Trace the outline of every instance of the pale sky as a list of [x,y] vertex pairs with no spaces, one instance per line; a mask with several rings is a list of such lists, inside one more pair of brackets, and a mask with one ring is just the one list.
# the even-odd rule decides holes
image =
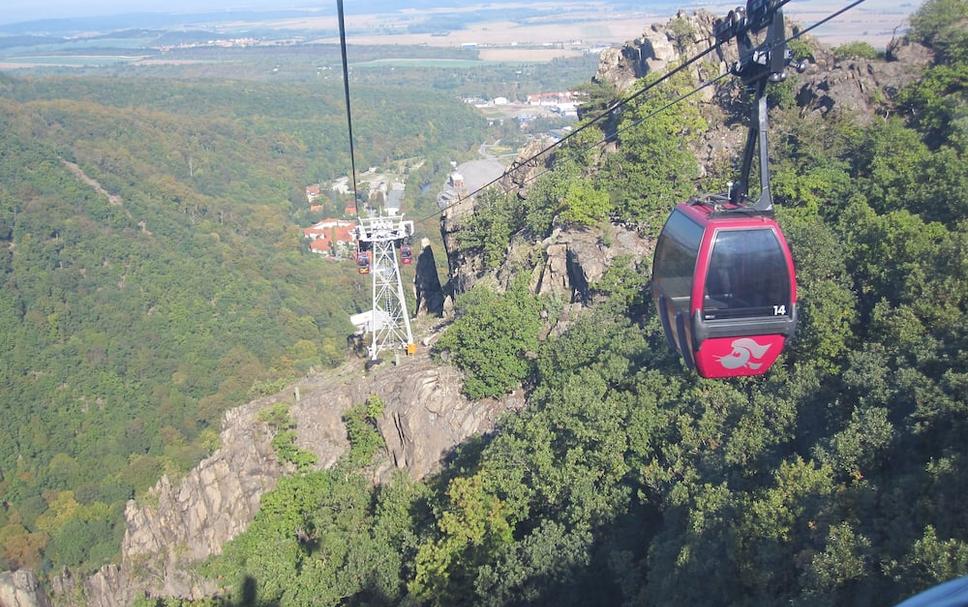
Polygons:
[[[335,0],[0,0],[0,25],[28,21],[48,19],[73,19],[89,17],[107,17],[137,13],[178,14],[194,14],[232,10],[250,10],[261,11],[295,9],[319,10],[324,14],[335,14]],[[347,13],[382,12],[405,8],[418,9],[429,6],[470,6],[509,1],[505,0],[343,0]],[[621,4],[627,8],[634,7],[638,10],[649,11],[651,6],[666,9],[679,5],[694,7],[698,5],[724,6],[730,4],[728,0],[603,0],[607,4]],[[889,12],[901,11],[907,15],[921,4],[923,0],[869,0],[864,4],[867,11],[883,8]],[[789,13],[807,12],[822,5],[824,9],[845,3],[849,0],[802,0],[789,5]],[[743,0],[736,0],[735,4],[744,4]]]
[[[288,8],[295,6],[306,6],[335,7],[335,1],[305,2],[289,4],[272,0],[205,0],[200,2],[196,0],[55,0],[2,0],[3,7],[0,11],[0,23],[11,23],[31,20],[105,16],[144,12],[175,13],[195,13],[233,9],[247,9],[266,10]],[[347,8],[355,0],[346,0]]]

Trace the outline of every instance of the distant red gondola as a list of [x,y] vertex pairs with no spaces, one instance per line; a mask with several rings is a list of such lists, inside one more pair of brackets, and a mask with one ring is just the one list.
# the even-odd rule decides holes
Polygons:
[[403,265],[412,265],[413,261],[413,250],[409,240],[404,240],[401,246],[401,261]]

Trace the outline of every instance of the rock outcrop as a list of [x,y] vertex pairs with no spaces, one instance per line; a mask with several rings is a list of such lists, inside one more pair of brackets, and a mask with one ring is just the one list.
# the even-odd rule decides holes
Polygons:
[[139,501],[129,501],[124,512],[126,529],[122,545],[122,563],[106,566],[85,580],[66,574],[56,577],[53,584],[56,597],[83,595],[90,607],[120,607],[143,595],[185,598],[200,598],[214,593],[217,589],[212,582],[197,574],[189,565],[221,551],[223,545],[242,531],[258,509],[261,495],[273,487],[286,468],[277,461],[271,445],[272,434],[270,428],[257,420],[258,412],[274,399],[261,399],[225,413],[220,439],[222,446],[176,483],[165,476]]
[[[486,433],[493,429],[498,418],[506,411],[524,407],[524,396],[518,391],[500,400],[492,399],[470,402],[460,392],[462,382],[459,373],[451,367],[442,366],[425,359],[406,364],[407,377],[392,388],[399,397],[387,401],[383,416],[378,421],[378,428],[385,440],[390,457],[390,463],[377,471],[384,480],[393,469],[405,470],[415,478],[420,478],[434,471],[455,447],[467,437]],[[383,387],[379,379],[372,385],[378,395]]]
[[[806,36],[801,39],[812,51],[806,71],[801,74],[790,73],[790,84],[793,88],[795,103],[802,115],[842,112],[849,115],[860,124],[865,124],[890,108],[891,101],[904,86],[917,80],[933,58],[930,49],[906,39],[897,39],[889,45],[885,58],[873,60],[837,57],[832,50],[813,38]],[[593,81],[614,86],[620,94],[627,93],[638,79],[702,52],[714,43],[713,31],[714,15],[702,10],[689,14],[681,11],[665,24],[653,24],[639,37],[618,48],[608,49],[602,53],[599,67]],[[706,89],[702,111],[713,125],[692,148],[700,162],[703,174],[735,159],[742,149],[745,137],[746,108],[741,88],[735,80],[727,79],[715,89]],[[692,67],[697,82],[705,81],[726,72],[737,58],[735,43],[723,46],[724,60],[712,54]],[[788,20],[787,32],[796,31],[797,25]]]
[[444,295],[437,271],[435,255],[428,239],[423,238],[420,247],[421,251],[417,259],[415,271],[414,286],[414,292],[416,300],[416,312],[418,316],[425,314],[439,317],[443,314],[444,302]]
[[[663,24],[656,23],[649,26],[642,35],[618,48],[609,48],[602,52],[598,69],[592,82],[611,85],[620,93],[628,91],[636,80],[656,71],[661,72],[684,57],[695,55],[709,47],[714,39],[713,32],[714,15],[703,10],[690,13],[681,11],[671,20]],[[705,73],[706,66],[698,64],[694,71],[700,78],[718,75]],[[735,61],[736,53],[732,48],[723,48],[727,63]],[[724,64],[717,66],[717,70],[725,70]],[[712,62],[718,62],[717,58],[711,57]]]
[[0,572],[0,607],[50,607],[50,603],[46,594],[32,571],[23,570]]
[[378,425],[387,445],[387,458],[374,469],[374,481],[385,480],[394,469],[404,469],[416,479],[433,472],[456,445],[471,435],[489,432],[502,412],[524,405],[520,393],[503,399],[470,403],[460,392],[461,381],[457,370],[431,362],[427,355],[405,358],[398,367],[386,365],[366,374],[360,361],[351,362],[336,370],[310,376],[280,393],[262,398],[227,412],[222,423],[221,447],[178,481],[164,477],[139,502],[129,501],[125,511],[126,526],[120,563],[106,566],[87,579],[65,572],[51,579],[57,604],[99,607],[123,607],[143,596],[197,599],[216,593],[216,586],[197,572],[197,564],[220,552],[226,543],[245,529],[258,510],[261,496],[293,467],[279,462],[271,445],[274,429],[258,419],[260,411],[277,402],[286,402],[295,425],[297,445],[316,454],[318,468],[330,468],[349,446],[342,417],[348,408],[375,393],[387,404]]
[[[440,228],[446,254],[448,259],[449,279],[444,289],[446,298],[445,310],[452,310],[454,298],[469,290],[481,279],[488,275],[495,277],[494,271],[488,272],[480,251],[466,248],[461,243],[460,234],[477,207],[478,197],[467,197],[461,201],[447,208],[442,215]],[[529,162],[523,162],[545,149],[553,140],[546,138],[540,138],[531,141],[518,155],[508,168],[519,167],[501,179],[495,187],[502,189],[506,193],[514,192],[523,197],[528,187],[535,178],[550,167],[553,161],[553,154],[549,153]],[[509,252],[509,257],[513,258],[515,253],[521,250],[520,243],[512,243]],[[507,281],[505,277],[500,286],[506,286]],[[524,248],[531,246],[524,243]]]
[[618,258],[627,258],[634,267],[651,258],[655,243],[622,225],[609,225],[606,230],[576,227],[557,231],[539,245],[543,250],[544,261],[533,269],[531,281],[532,290],[537,294],[552,295],[567,303],[585,306],[593,303],[595,286]]
[[817,44],[812,62],[804,74],[796,77],[795,83],[797,87],[796,102],[804,113],[816,112],[824,115],[834,110],[848,113],[862,124],[869,122],[905,86],[917,80],[933,59],[931,51],[920,44],[905,40],[893,43],[887,58],[874,60],[851,58],[837,59],[831,51]]

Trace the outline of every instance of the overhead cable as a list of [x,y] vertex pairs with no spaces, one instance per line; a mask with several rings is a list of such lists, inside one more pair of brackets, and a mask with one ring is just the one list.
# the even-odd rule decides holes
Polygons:
[[[472,192],[426,216],[416,220],[421,222],[436,216],[474,197],[479,193],[497,183],[538,159],[542,155],[561,146],[582,131],[599,122],[620,108],[644,94],[717,49],[723,43],[718,41],[640,90],[615,102],[578,128],[552,143],[523,161],[517,162],[497,177],[479,187]],[[716,78],[706,81],[690,91],[643,117],[623,126],[612,133],[593,143],[584,145],[578,150],[586,150],[609,142],[615,139],[617,135],[667,110],[684,100],[732,75],[728,70]],[[867,0],[855,0],[849,4],[806,28],[799,31],[787,38],[781,43],[771,46],[768,50],[783,46],[792,41],[825,24]],[[553,170],[546,169],[524,180],[521,186]],[[776,6],[777,10],[791,0],[781,0]]]
[[337,0],[338,17],[343,77],[346,110],[350,155],[354,205],[357,217],[360,217],[359,198],[357,187],[357,173],[355,163],[355,156],[349,81],[344,15],[343,0]]

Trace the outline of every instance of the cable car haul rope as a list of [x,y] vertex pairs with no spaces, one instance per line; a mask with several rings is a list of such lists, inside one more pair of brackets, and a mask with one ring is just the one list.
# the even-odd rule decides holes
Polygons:
[[[551,151],[712,52],[724,61],[723,46],[735,39],[740,57],[726,73],[703,83],[652,112],[593,143],[582,146],[582,150],[614,141],[618,134],[645,121],[730,76],[739,77],[753,96],[752,114],[738,178],[724,194],[695,198],[674,208],[660,234],[653,259],[652,294],[669,346],[681,355],[687,367],[710,379],[764,374],[782,352],[787,339],[793,336],[797,323],[796,280],[793,259],[782,230],[773,217],[767,136],[768,124],[766,93],[768,84],[782,82],[793,59],[786,44],[864,2],[857,0],[786,39],[782,8],[790,0],[749,0],[745,8],[738,8],[714,24],[715,43],[637,92],[616,102],[571,133],[514,166],[463,199],[443,208],[442,212],[492,186]],[[757,200],[749,200],[749,180],[755,158],[759,162],[760,190]],[[524,179],[522,185],[552,170],[548,168]],[[765,32],[764,42],[755,45],[751,36]],[[795,64],[796,70],[803,71],[805,64]]]
[[[797,327],[796,277],[792,256],[780,226],[773,218],[767,134],[768,126],[766,91],[770,83],[782,82],[791,63],[800,72],[805,64],[794,64],[787,44],[866,1],[856,0],[786,39],[782,8],[791,0],[748,0],[745,8],[736,8],[714,23],[713,44],[634,93],[616,101],[560,139],[503,172],[500,176],[417,222],[430,219],[470,199],[525,167],[536,168],[538,160],[715,51],[724,62],[723,46],[736,41],[739,58],[729,70],[599,140],[577,148],[582,151],[614,141],[618,135],[731,76],[739,77],[753,97],[751,118],[739,175],[724,194],[699,197],[678,205],[669,216],[659,236],[653,261],[652,295],[670,346],[681,355],[687,367],[710,379],[763,374],[770,369]],[[749,199],[749,182],[754,160],[758,162],[760,186],[756,201]],[[547,168],[520,181],[521,186],[551,171]],[[762,43],[755,44],[752,38],[765,32]],[[345,38],[341,40],[346,77]],[[343,1],[339,0],[341,34]],[[361,273],[365,262],[360,255]]]

